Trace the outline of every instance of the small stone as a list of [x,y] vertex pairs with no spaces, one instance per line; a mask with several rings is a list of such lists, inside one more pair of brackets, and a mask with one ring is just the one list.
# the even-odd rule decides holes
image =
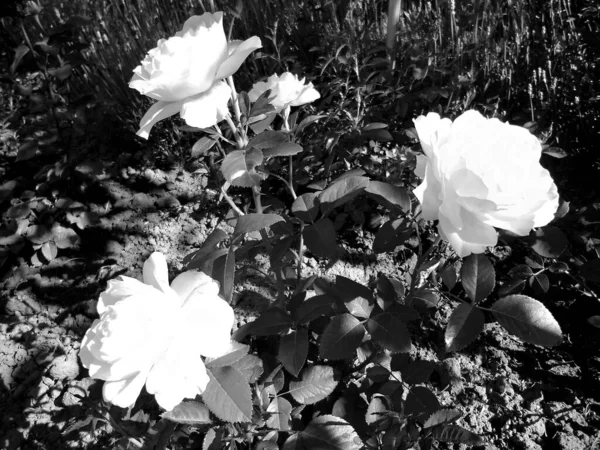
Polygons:
[[558,432],[554,438],[556,443],[559,450],[584,450],[586,447],[584,443],[580,439],[573,435],[562,432]]
[[541,446],[531,439],[525,436],[515,435],[510,440],[510,444],[511,442],[513,448],[517,450],[542,450]]
[[62,380],[64,379],[71,380],[75,378],[79,375],[79,365],[77,359],[77,354],[73,352],[67,355],[62,355],[54,359],[54,360],[49,370],[49,375],[53,378],[57,380]]

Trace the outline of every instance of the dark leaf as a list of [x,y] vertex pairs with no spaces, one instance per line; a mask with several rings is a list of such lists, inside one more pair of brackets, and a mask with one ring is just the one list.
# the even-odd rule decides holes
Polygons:
[[402,381],[410,385],[421,384],[428,382],[432,373],[435,368],[435,364],[433,361],[423,360],[417,360],[410,363],[405,367],[401,370],[402,376]]
[[288,334],[281,337],[279,345],[278,358],[286,369],[293,375],[297,377],[300,371],[304,365],[308,354],[308,346],[309,342],[308,337],[308,331],[305,327],[300,327],[296,330],[292,331]]
[[588,281],[591,281],[596,283],[600,283],[600,258],[596,258],[588,261],[579,267],[579,275]]
[[453,310],[446,329],[445,336],[446,351],[451,352],[457,351],[465,347],[478,337],[482,330],[485,322],[485,317],[483,313],[479,308],[463,303],[461,303]]
[[283,217],[276,214],[266,214],[250,213],[252,214],[247,214],[238,218],[237,221],[234,232],[235,235],[240,235],[244,233],[249,233],[269,227],[279,222],[284,221]]
[[406,414],[415,415],[419,416],[423,414],[428,416],[441,409],[441,407],[437,398],[431,390],[425,387],[419,386],[415,386],[410,389],[407,395],[405,403],[405,410]]
[[191,150],[191,157],[195,158],[204,154],[210,150],[214,146],[217,141],[213,137],[209,136],[204,136],[194,143]]
[[292,156],[302,152],[304,148],[298,144],[289,142],[284,142],[279,144],[272,148],[267,149],[262,152],[265,158],[271,157],[288,156]]
[[460,418],[462,414],[459,410],[453,409],[440,409],[434,413],[425,421],[424,426],[425,429],[440,425],[453,423]]
[[384,348],[395,353],[403,353],[410,352],[411,348],[411,339],[406,326],[396,315],[384,312],[367,320],[366,327],[373,339]]
[[321,118],[328,117],[325,115],[312,115],[303,119],[295,130],[296,135],[306,128],[309,125],[321,119]]
[[276,307],[272,307],[262,313],[256,320],[251,323],[251,333],[257,336],[265,336],[274,335],[287,332],[292,324],[292,320],[289,314],[285,311]]
[[547,227],[541,228],[531,232],[530,236],[530,240],[532,244],[532,248],[540,255],[547,258],[558,258],[565,250],[568,244],[568,239],[558,227],[548,226]]
[[287,133],[280,131],[264,131],[256,136],[249,142],[248,146],[253,147],[257,149],[269,149],[277,146],[287,141],[288,137]]
[[345,313],[333,317],[321,336],[319,352],[321,358],[325,359],[338,360],[350,357],[353,357],[365,334],[365,330],[360,321],[350,314]]
[[301,304],[298,307],[293,313],[294,321],[300,324],[305,324],[323,315],[327,315],[333,312],[332,307],[334,303],[334,298],[326,294],[325,294],[312,297],[306,300]]
[[334,225],[328,218],[322,218],[314,224],[307,226],[304,230],[303,235],[308,249],[315,255],[319,257],[334,258],[337,256],[338,249],[336,243],[336,238],[337,238]]
[[451,442],[469,445],[480,445],[484,443],[484,441],[480,436],[457,425],[445,425],[433,428],[432,433],[433,436],[436,440],[444,442]]

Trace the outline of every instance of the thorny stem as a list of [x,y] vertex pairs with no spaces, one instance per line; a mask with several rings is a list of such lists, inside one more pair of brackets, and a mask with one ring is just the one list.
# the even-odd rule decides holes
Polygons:
[[244,148],[244,143],[239,133],[238,132],[237,128],[228,114],[225,118],[232,132],[237,144],[238,148],[240,149]]
[[[289,161],[288,172],[289,170],[288,181],[289,185],[293,190],[293,156],[289,155]],[[289,132],[290,131],[289,124],[288,120],[290,111],[290,107],[288,106],[283,112],[282,117],[283,115],[283,124],[285,131]]]
[[[418,258],[413,271],[411,274],[411,285],[409,291],[411,293],[413,292],[416,286],[419,276],[418,270],[437,246],[441,240],[441,236],[438,234],[433,244],[429,247],[425,253],[424,253]],[[419,253],[422,253],[422,245],[419,239]],[[418,232],[418,226],[416,223],[417,230]]]
[[231,97],[235,116],[239,125],[239,130],[244,143],[244,146],[247,141],[246,133],[241,123],[241,113],[239,105],[239,100],[232,76],[227,77],[227,82],[231,89]]
[[273,173],[260,169],[258,169],[258,171],[265,174],[265,175],[272,176],[278,179],[284,183],[285,184],[294,200],[298,199],[297,198],[295,191],[291,185],[282,177]]
[[303,252],[304,251],[303,234],[304,229],[305,225],[304,221],[301,221],[300,226],[299,248],[298,252],[297,273],[297,279],[298,283],[300,282],[302,275]]

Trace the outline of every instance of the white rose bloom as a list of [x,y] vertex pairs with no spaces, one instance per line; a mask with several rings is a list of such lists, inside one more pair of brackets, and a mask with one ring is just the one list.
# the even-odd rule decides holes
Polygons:
[[188,125],[203,128],[209,127],[224,119],[228,112],[227,104],[231,94],[230,88],[223,80],[236,72],[250,53],[262,46],[259,37],[252,37],[243,42],[237,41],[227,42],[223,26],[223,12],[190,17],[185,23],[183,29],[170,38],[159,40],[156,48],[150,50],[141,64],[134,69],[134,75],[128,86],[137,90],[142,94],[157,100],[141,119],[138,135],[147,139],[154,124],[179,112]]
[[305,84],[305,78],[299,80],[297,76],[289,72],[285,72],[280,76],[274,74],[268,78],[266,82],[256,82],[248,94],[251,102],[255,102],[266,90],[270,89],[271,91],[269,103],[275,107],[275,111],[278,113],[292,106],[300,106],[312,102],[320,97],[319,93],[314,87],[312,83]]
[[527,235],[533,227],[544,226],[552,220],[558,207],[559,196],[555,185],[548,171],[539,164],[542,148],[537,138],[524,128],[501,122],[497,119],[487,119],[476,111],[471,110],[464,113],[453,122],[434,113],[419,117],[414,121],[421,145],[426,156],[418,162],[418,174],[425,178],[414,192],[422,206],[423,218],[427,220],[439,220],[439,230],[441,237],[448,241],[460,257],[484,252],[486,247],[497,245],[497,234],[494,227],[505,229],[521,236]]
[[103,396],[106,401],[121,407],[127,407],[134,404],[145,383],[147,392],[154,395],[159,405],[167,410],[171,410],[185,398],[194,398],[205,390],[210,379],[200,355],[208,357],[219,357],[228,351],[234,317],[233,308],[218,296],[219,288],[217,282],[201,272],[188,271],[177,276],[169,287],[166,261],[162,253],[154,252],[143,266],[143,283],[129,277],[109,281],[107,289],[100,295],[97,307],[100,318],[95,320],[83,339],[79,355],[83,364],[89,371],[91,377],[104,380]]

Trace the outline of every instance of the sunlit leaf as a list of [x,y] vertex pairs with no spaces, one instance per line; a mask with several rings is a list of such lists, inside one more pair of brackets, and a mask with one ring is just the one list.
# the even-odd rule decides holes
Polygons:
[[249,142],[248,146],[253,147],[257,149],[269,149],[277,146],[287,141],[288,137],[288,134],[282,131],[264,131],[256,136]]
[[201,424],[212,423],[210,416],[208,407],[202,403],[191,401],[185,401],[187,402],[182,402],[177,405],[170,411],[165,412],[160,416],[164,419],[167,419],[173,422],[184,424]]
[[461,279],[462,285],[467,295],[473,303],[477,303],[483,300],[493,291],[495,284],[495,271],[490,261],[482,254],[471,254],[463,260],[461,275]]
[[311,223],[315,221],[318,215],[319,211],[319,203],[318,196],[313,193],[306,193],[297,197],[297,198],[292,205],[291,208],[292,213],[301,220],[308,223]]
[[252,404],[250,387],[246,380],[237,370],[229,366],[224,367],[217,367],[207,370],[210,380],[205,391],[201,394],[204,402],[214,414],[222,420],[229,422],[250,422],[252,415]]
[[543,228],[539,228],[531,232],[530,237],[532,244],[532,248],[541,256],[549,258],[558,258],[565,250],[568,244],[568,239],[558,227],[548,226]]
[[460,418],[462,414],[459,410],[453,409],[440,409],[432,414],[424,423],[424,428],[429,428],[440,425],[453,423]]
[[363,447],[363,443],[352,426],[343,419],[330,415],[322,415],[312,420],[308,425],[301,433],[306,449],[317,450],[359,450]]
[[[284,397],[274,397],[265,411],[272,415],[267,419],[266,423],[269,428],[287,432],[290,428],[292,406]],[[276,444],[274,448],[278,448]]]
[[485,441],[480,436],[457,425],[443,425],[432,429],[432,435],[436,440],[444,442],[450,442],[473,446],[474,445],[482,445]]
[[289,391],[293,398],[300,404],[313,404],[323,399],[333,392],[338,383],[334,377],[334,372],[333,367],[321,365],[313,365],[305,368],[302,372],[300,381],[290,381]]
[[330,211],[341,205],[350,201],[362,192],[369,184],[369,179],[361,176],[354,176],[345,178],[344,178],[334,183],[321,192],[321,194],[319,198],[322,212],[325,215]]
[[552,315],[542,303],[530,297],[522,295],[513,295],[502,298],[494,303],[491,308],[493,314],[501,325],[509,332],[526,342],[543,346],[554,346],[559,344],[562,340],[562,332],[558,323]]
[[204,136],[195,142],[191,150],[191,157],[195,158],[204,154],[210,150],[214,146],[217,141],[212,137],[208,136]]
[[235,236],[245,233],[249,233],[269,227],[279,222],[284,221],[283,217],[276,214],[266,214],[250,213],[252,214],[247,214],[238,218],[234,231]]
[[288,156],[292,156],[302,152],[304,148],[298,144],[289,142],[284,142],[277,145],[272,148],[266,149],[262,152],[265,158],[271,157]]

